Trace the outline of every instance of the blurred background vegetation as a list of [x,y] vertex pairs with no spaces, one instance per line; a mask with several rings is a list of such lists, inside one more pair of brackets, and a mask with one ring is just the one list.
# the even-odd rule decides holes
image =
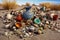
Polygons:
[[60,4],[56,4],[50,3],[41,3],[40,5],[47,7],[45,8],[50,8],[52,10],[60,10]]
[[7,10],[12,9],[13,9],[17,8],[18,4],[17,6],[16,0],[2,0],[2,5],[4,9],[9,9]]
[[[15,2],[18,0],[2,0],[2,6],[3,8],[8,10],[11,9],[15,9],[19,7],[20,9],[20,5],[16,3],[18,2]],[[60,4],[55,4],[47,2],[48,3],[40,3],[40,5],[47,7],[45,8],[50,8],[52,10],[60,10]],[[30,3],[27,3],[24,5],[29,6],[30,6]],[[32,5],[33,5],[33,4],[32,3]],[[0,4],[0,6],[1,6],[1,5]]]

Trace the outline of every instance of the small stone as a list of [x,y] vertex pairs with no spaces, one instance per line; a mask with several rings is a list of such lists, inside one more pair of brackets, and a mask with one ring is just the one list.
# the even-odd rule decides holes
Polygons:
[[45,16],[47,14],[43,12],[40,13],[41,16]]
[[55,28],[54,27],[55,31],[59,31],[57,30],[59,29]]
[[24,31],[27,29],[25,28],[21,29]]
[[29,34],[27,32],[26,35],[27,36],[29,37]]
[[40,30],[37,31],[39,32],[37,33],[42,34],[42,31]]
[[8,14],[7,14],[6,18],[9,19],[11,19],[13,16],[14,15]]
[[14,29],[16,29],[15,25],[13,28]]
[[8,32],[5,32],[5,36],[8,36]]
[[14,25],[13,30],[16,30],[16,27]]
[[25,33],[24,38],[29,37],[29,34],[27,33]]
[[8,21],[4,20],[3,19],[3,23],[6,23]]
[[30,27],[31,30],[35,30],[35,27],[33,26]]
[[46,21],[46,24],[49,24],[49,21]]
[[40,27],[40,30],[43,30],[43,27]]
[[9,28],[10,24],[6,24],[8,25],[5,25],[5,28]]
[[28,36],[24,35],[24,39],[25,38]]
[[27,31],[29,28],[30,27],[26,27]]
[[16,30],[15,28],[14,30]]
[[29,32],[29,36],[30,35],[33,33]]
[[36,27],[38,27],[38,25],[36,24],[33,25]]
[[40,27],[41,25],[45,26],[44,25],[43,23],[40,23]]
[[51,20],[50,24],[53,25],[53,22]]
[[23,37],[23,35],[20,35],[21,40]]
[[51,29],[51,26],[48,26],[49,29]]
[[56,23],[53,23],[53,25],[54,27]]
[[53,13],[50,15],[50,16],[52,19],[55,14]]
[[60,30],[57,31],[60,32]]

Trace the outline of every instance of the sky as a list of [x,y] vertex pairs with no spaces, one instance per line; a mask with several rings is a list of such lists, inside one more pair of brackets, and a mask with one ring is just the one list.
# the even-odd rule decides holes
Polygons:
[[[60,4],[60,0],[16,0],[17,4],[21,5],[26,3],[27,2],[33,4],[38,4],[44,2],[48,2],[58,4]],[[0,4],[2,1],[3,0],[0,0]]]

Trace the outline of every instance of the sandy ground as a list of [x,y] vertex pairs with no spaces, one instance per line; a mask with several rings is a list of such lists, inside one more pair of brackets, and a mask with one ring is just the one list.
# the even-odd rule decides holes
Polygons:
[[[15,35],[13,35],[9,38],[5,36],[0,34],[0,40],[60,40],[60,33],[47,29],[46,29],[44,33],[45,34],[41,34],[30,38],[22,39],[21,39]],[[1,19],[0,20],[0,33],[4,33],[4,32],[6,29],[1,28],[4,26]],[[0,14],[0,16],[5,15],[5,13],[9,13],[6,11],[2,11],[1,9]],[[60,23],[60,20],[56,21]],[[60,13],[58,14],[59,16],[60,14]],[[59,27],[60,27],[60,26],[59,25]]]

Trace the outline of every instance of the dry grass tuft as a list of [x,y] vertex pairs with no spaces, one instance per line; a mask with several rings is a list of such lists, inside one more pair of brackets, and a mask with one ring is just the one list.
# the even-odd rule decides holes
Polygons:
[[16,4],[16,0],[3,0],[2,3],[3,8],[7,9],[10,10],[8,9],[13,9],[17,8],[18,5]]
[[60,4],[56,4],[50,3],[43,3],[39,5],[41,5],[47,7],[45,8],[50,8],[52,10],[60,10]]

